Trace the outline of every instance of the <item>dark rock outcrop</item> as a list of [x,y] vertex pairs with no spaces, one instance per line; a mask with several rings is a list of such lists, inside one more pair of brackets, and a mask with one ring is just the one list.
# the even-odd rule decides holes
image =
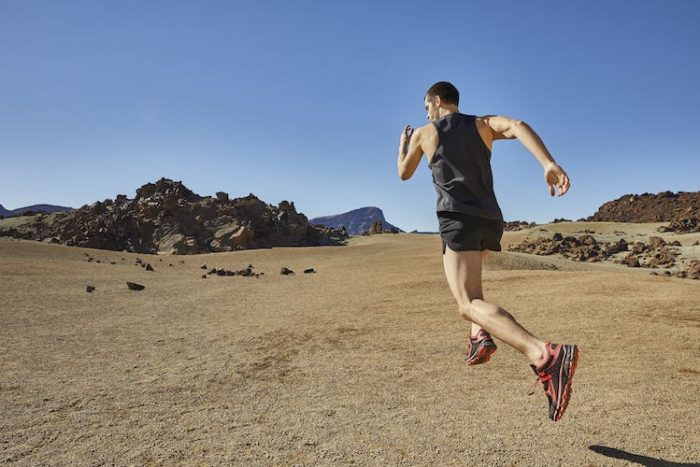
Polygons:
[[630,222],[640,223],[651,222],[669,222],[669,227],[663,227],[664,231],[687,232],[700,232],[700,192],[682,192],[675,193],[666,191],[655,194],[645,193],[641,195],[631,194],[625,195],[617,199],[603,204],[593,216],[588,217],[585,221]]
[[297,212],[293,202],[283,201],[277,206],[265,203],[252,194],[231,200],[226,193],[220,192],[214,197],[199,196],[178,181],[163,178],[154,183],[148,183],[137,189],[133,201],[122,195],[66,212],[35,217],[23,226],[0,234],[39,240],[53,236],[66,245],[146,253],[192,254],[280,246],[342,245],[347,238],[346,230],[311,225],[303,214]]

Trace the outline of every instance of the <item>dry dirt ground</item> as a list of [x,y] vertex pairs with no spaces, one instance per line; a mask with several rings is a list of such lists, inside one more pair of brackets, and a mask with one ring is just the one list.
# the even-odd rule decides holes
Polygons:
[[[27,465],[174,465],[528,465],[691,465],[700,459],[700,281],[652,276],[645,270],[504,252],[490,255],[484,274],[484,297],[511,311],[521,323],[542,339],[580,345],[581,356],[569,409],[560,423],[548,421],[545,397],[539,384],[534,395],[526,395],[535,378],[523,357],[503,343],[487,365],[468,368],[464,363],[468,323],[461,319],[444,277],[438,235],[389,234],[354,238],[344,247],[281,248],[192,256],[149,256],[0,238],[0,463]],[[202,266],[240,269],[252,263],[261,278],[203,276]],[[654,235],[652,225],[609,224],[604,235],[627,229],[627,234]],[[531,232],[601,229],[602,223],[538,226]],[[126,281],[142,282],[147,288],[139,292],[127,290]],[[134,265],[137,257],[154,265],[155,273]],[[508,232],[503,243],[518,240],[529,232]],[[296,275],[279,275],[282,265],[293,269]],[[86,252],[102,262],[86,262]],[[696,237],[679,237],[688,246]],[[317,274],[301,273],[312,266]]]

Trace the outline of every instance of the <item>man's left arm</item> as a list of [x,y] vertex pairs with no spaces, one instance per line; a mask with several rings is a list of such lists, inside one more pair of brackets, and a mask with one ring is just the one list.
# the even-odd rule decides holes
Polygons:
[[400,139],[398,159],[397,164],[399,177],[403,180],[408,180],[415,172],[423,155],[423,151],[420,143],[422,134],[420,127],[414,131],[411,126],[407,125],[402,132]]

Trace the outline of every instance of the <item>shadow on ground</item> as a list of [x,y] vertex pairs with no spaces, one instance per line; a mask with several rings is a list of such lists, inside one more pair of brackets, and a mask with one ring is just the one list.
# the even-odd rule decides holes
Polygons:
[[614,458],[636,463],[649,467],[677,467],[700,466],[700,463],[679,463],[632,453],[614,448],[597,445],[593,445],[588,448],[599,454]]

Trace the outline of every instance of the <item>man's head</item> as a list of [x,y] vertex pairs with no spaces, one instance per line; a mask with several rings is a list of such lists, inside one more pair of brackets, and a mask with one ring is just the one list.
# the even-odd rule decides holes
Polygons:
[[430,88],[426,93],[424,101],[428,119],[432,121],[438,120],[444,113],[455,112],[459,103],[459,92],[455,86],[448,82],[442,81],[434,84]]

